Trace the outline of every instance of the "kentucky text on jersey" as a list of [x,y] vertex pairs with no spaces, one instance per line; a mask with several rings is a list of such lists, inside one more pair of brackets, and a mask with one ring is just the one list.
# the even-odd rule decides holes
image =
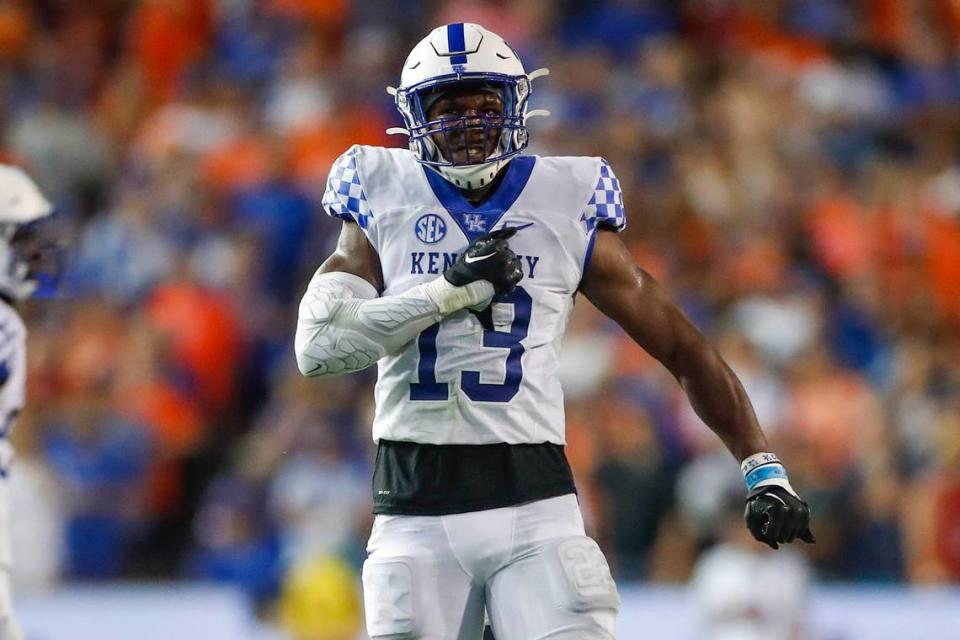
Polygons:
[[[410,253],[411,261],[410,273],[415,275],[430,274],[436,275],[441,273],[452,266],[457,260],[459,253],[454,253],[431,251],[427,252],[421,251],[414,251]],[[535,279],[536,268],[540,260],[540,256],[526,256],[517,254],[517,257],[521,260],[525,278]]]

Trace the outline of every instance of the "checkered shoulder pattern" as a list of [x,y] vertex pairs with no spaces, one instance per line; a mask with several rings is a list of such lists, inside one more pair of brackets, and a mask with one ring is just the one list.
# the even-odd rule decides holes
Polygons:
[[329,215],[343,219],[355,221],[362,228],[366,229],[371,217],[368,202],[361,183],[360,173],[358,169],[357,146],[353,146],[339,157],[333,164],[327,181],[326,188],[322,201],[323,208]]
[[626,220],[623,203],[623,198],[619,181],[607,161],[601,158],[600,175],[592,196],[588,203],[583,218],[587,224],[589,231],[598,226],[616,231],[622,231],[626,225]]

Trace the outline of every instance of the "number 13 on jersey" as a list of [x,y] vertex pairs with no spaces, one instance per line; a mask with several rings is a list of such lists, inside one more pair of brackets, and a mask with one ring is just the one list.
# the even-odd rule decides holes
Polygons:
[[[503,383],[481,383],[479,371],[461,371],[461,387],[471,400],[487,402],[509,402],[518,393],[523,375],[521,359],[525,349],[521,342],[528,334],[533,298],[521,287],[517,287],[511,294],[495,297],[493,304],[511,304],[515,307],[509,333],[484,329],[482,343],[483,348],[508,349]],[[418,339],[419,362],[418,373],[419,382],[410,384],[410,399],[414,401],[441,401],[449,399],[449,383],[436,381],[437,348],[436,341],[440,325],[436,324],[422,331]]]

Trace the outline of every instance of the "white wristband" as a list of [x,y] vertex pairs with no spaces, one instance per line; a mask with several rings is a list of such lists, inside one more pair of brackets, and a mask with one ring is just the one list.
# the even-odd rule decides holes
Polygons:
[[748,494],[763,486],[780,486],[796,497],[799,497],[790,485],[786,470],[776,455],[768,452],[761,452],[752,455],[741,462],[741,470],[744,476]]

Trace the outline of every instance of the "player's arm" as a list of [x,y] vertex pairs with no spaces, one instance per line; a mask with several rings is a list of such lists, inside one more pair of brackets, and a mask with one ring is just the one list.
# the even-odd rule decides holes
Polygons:
[[454,265],[434,280],[395,295],[380,297],[383,281],[379,257],[358,225],[345,219],[335,252],[324,262],[312,278],[300,303],[295,342],[295,349],[299,370],[306,376],[334,375],[364,369],[386,355],[397,353],[426,328],[440,321],[444,316],[468,307],[475,307],[489,303],[494,294],[511,291],[522,276],[519,261],[505,242],[514,231],[488,234],[471,244]]
[[591,260],[579,289],[597,308],[620,325],[639,345],[668,368],[683,388],[697,414],[720,438],[741,464],[749,490],[747,520],[754,536],[776,548],[777,542],[791,542],[796,536],[813,541],[808,528],[809,514],[806,506],[789,485],[784,468],[769,450],[769,446],[741,383],[716,350],[671,300],[656,280],[636,264],[626,247],[613,232],[598,229]]
[[381,265],[378,255],[358,224],[350,220],[344,220],[335,250],[320,266],[315,275],[330,273],[346,273],[362,279],[368,283],[378,292],[383,290],[383,279]]

